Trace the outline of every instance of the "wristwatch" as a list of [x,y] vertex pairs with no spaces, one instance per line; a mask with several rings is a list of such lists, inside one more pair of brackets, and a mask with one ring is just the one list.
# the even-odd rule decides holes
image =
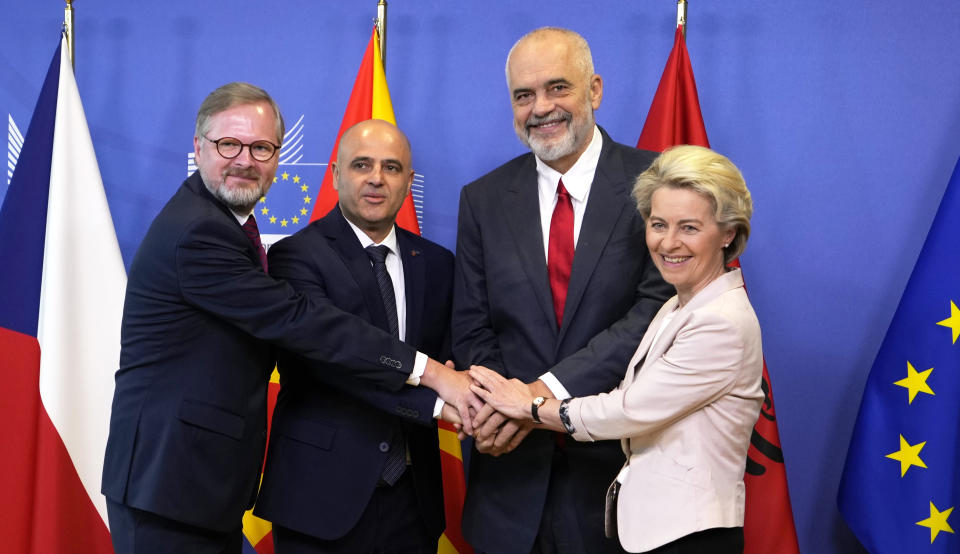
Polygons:
[[535,423],[543,423],[539,417],[538,412],[539,407],[543,405],[546,399],[544,396],[539,396],[533,399],[531,407],[531,412],[532,418]]

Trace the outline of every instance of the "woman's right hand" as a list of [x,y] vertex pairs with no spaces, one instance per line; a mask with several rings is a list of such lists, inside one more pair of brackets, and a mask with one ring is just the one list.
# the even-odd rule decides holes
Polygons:
[[501,375],[491,370],[481,366],[471,366],[469,373],[475,384],[471,384],[471,390],[485,402],[502,414],[512,419],[527,420],[532,420],[531,407],[534,397],[528,385],[517,379],[508,380]]

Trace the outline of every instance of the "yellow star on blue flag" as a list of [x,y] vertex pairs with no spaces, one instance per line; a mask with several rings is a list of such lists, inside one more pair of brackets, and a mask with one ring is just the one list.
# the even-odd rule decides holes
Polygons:
[[[931,554],[960,552],[960,540],[954,532],[949,516],[960,503],[960,346],[955,342],[960,334],[960,277],[960,250],[956,246],[954,227],[960,219],[960,166],[958,162],[897,309],[868,376],[840,484],[838,499],[839,510],[860,542],[872,553],[922,552]],[[917,372],[914,367],[935,368]],[[899,450],[893,450],[899,436]]]

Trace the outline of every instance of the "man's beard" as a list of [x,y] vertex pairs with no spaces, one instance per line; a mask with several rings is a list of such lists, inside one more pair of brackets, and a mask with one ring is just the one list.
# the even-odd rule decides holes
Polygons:
[[[211,179],[201,170],[201,176],[207,190],[234,212],[245,213],[250,211],[265,193],[260,174],[252,168],[244,169],[225,169],[221,174],[219,180],[215,181]],[[235,176],[256,179],[257,186],[252,188],[244,188],[236,187],[228,188],[225,184],[227,176]]]
[[[545,116],[539,116],[531,115],[522,127],[515,123],[515,131],[520,141],[529,148],[541,160],[547,162],[553,161],[575,153],[585,138],[586,134],[594,125],[593,117],[586,117],[582,124],[578,124],[571,113],[558,108],[553,112]],[[556,121],[565,121],[567,126],[564,135],[558,140],[549,142],[530,135],[529,127]],[[592,114],[592,111],[586,112]]]

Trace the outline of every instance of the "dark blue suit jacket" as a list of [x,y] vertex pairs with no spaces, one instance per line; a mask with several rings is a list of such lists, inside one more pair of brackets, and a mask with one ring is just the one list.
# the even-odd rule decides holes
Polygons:
[[[444,527],[441,473],[437,429],[432,413],[438,395],[429,389],[406,386],[397,393],[377,388],[334,369],[325,373],[308,370],[299,356],[281,352],[278,360],[282,387],[274,413],[267,463],[255,514],[285,527],[326,540],[338,539],[354,527],[371,498],[388,454],[380,448],[388,443],[399,427],[405,431],[421,513],[428,528],[438,539]],[[274,245],[269,252],[270,272],[311,298],[328,301],[370,323],[370,329],[388,329],[386,317],[373,268],[354,232],[337,207],[329,215]],[[406,300],[406,343],[440,361],[450,359],[449,333],[453,280],[453,256],[448,250],[397,227],[398,246],[403,268]],[[345,346],[362,347],[367,344],[367,334],[360,330]]]
[[[122,345],[103,473],[102,492],[112,500],[190,524],[221,531],[237,530],[244,512],[255,499],[266,438],[266,387],[274,362],[272,343],[319,362],[310,371],[337,371],[393,391],[402,388],[413,367],[415,349],[380,331],[370,332],[368,323],[327,303],[317,302],[263,273],[255,249],[230,211],[207,191],[197,172],[187,179],[154,220],[134,258],[129,272],[122,324]],[[361,333],[366,337],[362,345],[351,339]]]
[[[602,149],[581,227],[571,272],[562,327],[557,329],[547,271],[539,212],[536,165],[533,154],[519,156],[462,189],[459,212],[454,311],[452,323],[454,356],[460,368],[479,363],[510,377],[531,383],[549,369],[574,397],[610,391],[622,380],[630,358],[660,305],[675,292],[662,280],[646,249],[644,224],[630,195],[635,177],[649,165],[655,155],[613,142],[604,131]],[[552,434],[534,430],[514,452],[497,458],[473,452],[463,520],[464,537],[479,550],[498,553],[529,552],[537,533],[548,486],[554,442]],[[583,532],[602,544],[604,493],[626,458],[616,442],[581,444],[567,439],[567,455],[576,493],[583,501],[576,507],[580,521],[588,521],[592,528]]]

